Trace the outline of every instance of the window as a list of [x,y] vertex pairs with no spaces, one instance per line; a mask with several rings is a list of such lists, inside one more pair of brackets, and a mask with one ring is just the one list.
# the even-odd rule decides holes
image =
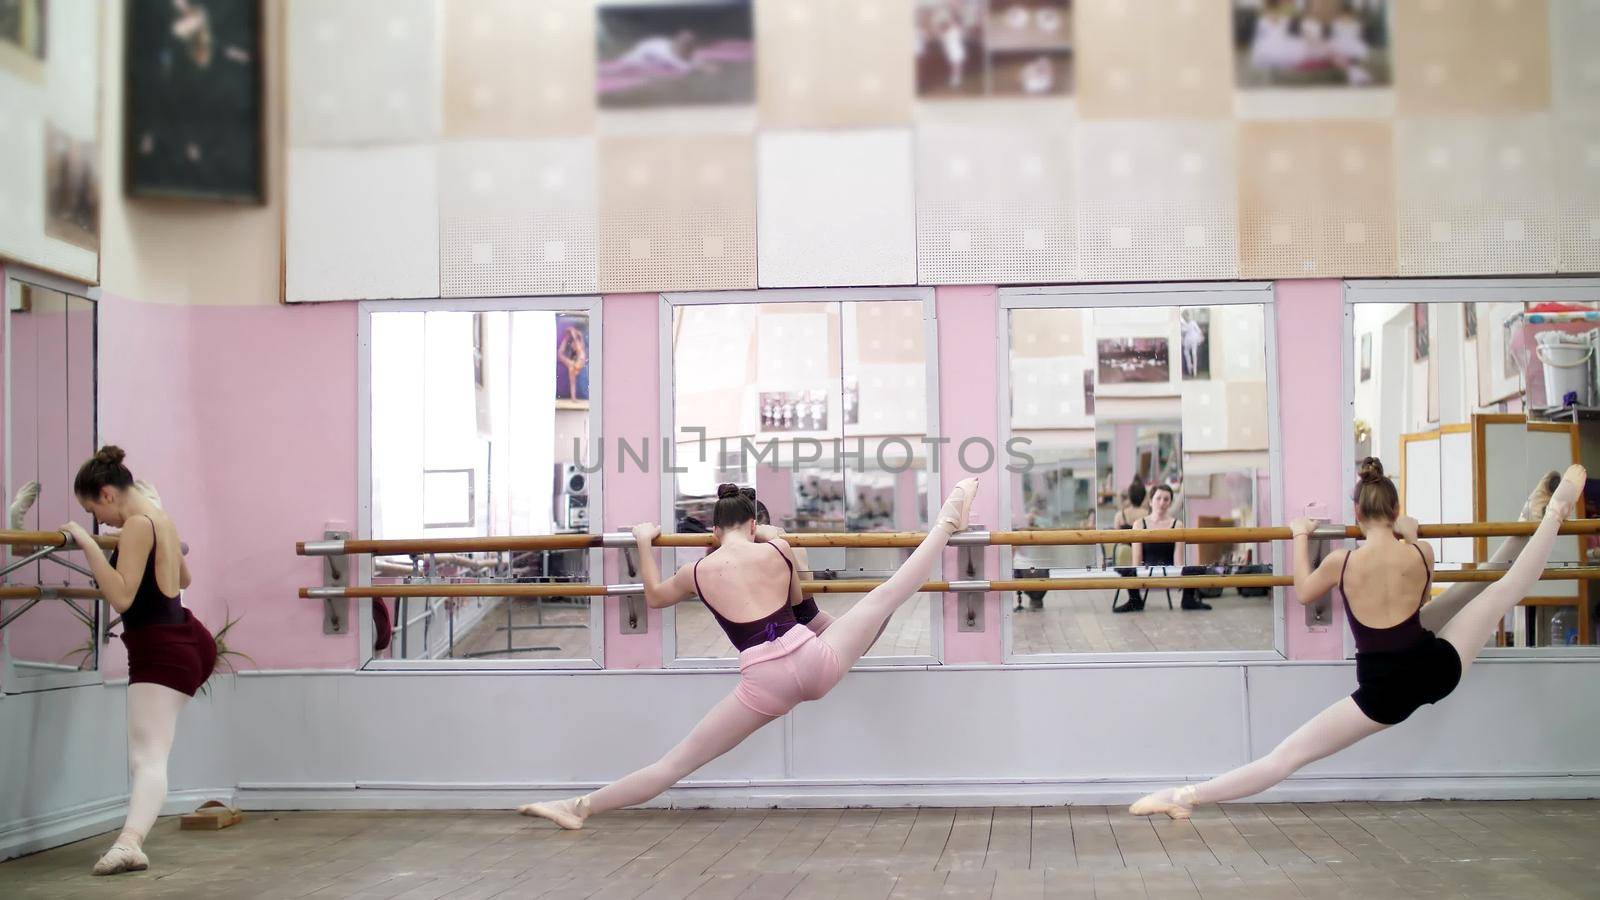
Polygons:
[[[1002,499],[1002,518],[1014,530],[1259,526],[1274,522],[1276,462],[1269,409],[1275,401],[1270,356],[1270,292],[1264,288],[1191,289],[1120,286],[1112,290],[1024,289],[1002,291],[1001,328],[1007,363],[1007,394],[1002,401],[1003,437],[1029,457],[1013,467],[1011,488]],[[1279,639],[1274,593],[1267,589],[1157,589],[1023,592],[1002,599],[1008,614],[1007,658],[1033,660],[1082,655],[1195,651],[1276,655]],[[1170,544],[1011,547],[1009,571],[1021,578],[1265,573],[1272,570],[1276,552],[1271,543]]]
[[[671,348],[664,397],[675,445],[674,463],[687,471],[665,480],[666,531],[708,532],[718,483],[731,482],[754,488],[772,523],[790,532],[925,531],[929,515],[929,436],[937,432],[931,290],[872,291],[768,291],[744,294],[670,295],[664,322]],[[868,655],[875,660],[931,660],[939,654],[936,595],[919,595],[900,608]],[[671,611],[672,660],[731,660],[735,652],[704,606],[691,600]],[[805,552],[805,578],[880,578],[895,570],[909,553],[901,549],[811,548]],[[860,595],[818,594],[818,605],[836,616],[849,607]],[[697,548],[664,555],[666,566],[688,565],[703,553]]]
[[[590,370],[597,352],[590,335],[598,301],[463,301],[453,310],[437,304],[365,304],[363,322],[370,411],[364,428],[368,477],[363,516],[372,538],[390,539],[552,534],[591,531],[586,508],[597,499],[599,478],[576,471],[588,458],[592,430]],[[467,597],[385,599],[395,631],[389,648],[376,655],[380,663],[459,665],[470,659],[485,665],[599,665],[600,606],[586,597],[520,598]],[[597,582],[599,550],[376,557],[372,561],[374,581]]]

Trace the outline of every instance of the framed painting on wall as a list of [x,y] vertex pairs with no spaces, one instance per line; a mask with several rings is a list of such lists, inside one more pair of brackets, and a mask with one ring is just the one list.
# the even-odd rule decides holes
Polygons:
[[1521,303],[1481,303],[1479,338],[1476,342],[1478,390],[1478,407],[1487,407],[1509,400],[1522,392],[1523,388],[1520,368],[1511,352],[1511,327],[1515,318],[1524,309]]
[[587,352],[589,340],[589,323],[587,315],[573,314],[561,314],[556,316],[557,368],[556,391],[556,409],[589,409],[589,358]]
[[206,3],[164,0],[135,0],[127,5],[125,64],[126,89],[124,135],[125,192],[132,197],[157,197],[261,203],[265,201],[263,136],[262,21],[260,0],[229,0]]

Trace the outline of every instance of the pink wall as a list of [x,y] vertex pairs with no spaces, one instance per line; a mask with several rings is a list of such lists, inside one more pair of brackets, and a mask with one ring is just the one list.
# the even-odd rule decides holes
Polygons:
[[[603,405],[597,439],[605,444],[606,466],[602,482],[605,530],[613,531],[660,519],[660,425],[659,296],[655,294],[605,295],[602,307],[602,363]],[[616,596],[604,598],[605,663],[608,668],[648,668],[662,665],[662,628],[660,611],[649,610],[647,632],[628,636],[621,633],[621,602]],[[630,460],[624,472],[618,473],[617,442],[625,437],[635,448],[647,436],[654,459],[650,472],[642,472]],[[622,553],[606,552],[605,572],[608,584],[629,581],[619,570]]]
[[135,475],[153,482],[189,545],[193,583],[184,601],[209,628],[220,629],[227,615],[240,619],[228,642],[263,668],[349,668],[359,662],[355,636],[323,636],[321,604],[296,597],[297,588],[321,583],[320,561],[294,556],[295,541],[319,538],[327,522],[356,522],[356,303],[280,307],[206,307],[148,304],[106,294],[101,305],[101,439],[123,445]]
[[[937,288],[940,434],[952,440],[937,455],[942,494],[947,495],[957,481],[968,476],[957,459],[961,442],[969,438],[984,438],[996,451],[996,462],[981,474],[980,493],[972,508],[972,521],[993,528],[999,528],[999,491],[1005,489],[1000,477],[1005,460],[999,425],[997,360],[998,293],[993,286]],[[948,663],[1001,663],[1003,656],[1000,596],[992,593],[985,598],[984,632],[959,632],[956,595],[944,596],[944,654]],[[999,548],[990,547],[985,550],[985,577],[999,577]],[[959,577],[955,550],[946,551],[945,572],[952,577]],[[982,465],[984,453],[975,446],[967,457],[972,466]]]
[[[1343,302],[1341,281],[1334,279],[1277,282],[1276,328],[1278,343],[1281,447],[1284,508],[1280,522],[1304,515],[1309,505],[1320,505],[1335,523],[1348,521],[1348,506],[1343,497],[1343,447],[1349,435],[1349,412],[1337,374],[1342,368]],[[1293,659],[1337,659],[1343,656],[1341,600],[1334,591],[1330,626],[1306,628],[1303,610],[1289,590],[1286,613],[1286,652]]]

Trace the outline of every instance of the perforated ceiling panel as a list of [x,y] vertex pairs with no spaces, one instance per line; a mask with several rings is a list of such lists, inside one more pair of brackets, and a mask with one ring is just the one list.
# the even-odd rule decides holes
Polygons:
[[1403,115],[1450,113],[1506,113],[1539,111],[1548,107],[1550,95],[1550,68],[1548,56],[1549,20],[1544,0],[1407,0],[1391,4],[1396,47],[1396,95],[1398,112]]
[[479,296],[592,292],[597,289],[596,270],[597,211],[595,175],[595,142],[587,137],[533,141],[460,142],[443,145],[440,170],[441,276],[444,296]]
[[595,127],[595,14],[591,0],[450,0],[444,20],[444,133],[452,137],[536,137],[588,134]]
[[605,136],[600,141],[600,199],[599,290],[606,291],[712,290],[756,288],[755,174],[753,143],[749,135]]
[[1122,123],[1084,122],[1078,126],[1078,250],[1081,277],[1086,280],[1130,280],[1138,278],[1234,278],[1238,272],[1237,245],[1235,131],[1230,123]]
[[1143,0],[1081,0],[1074,4],[1073,21],[1078,108],[1084,119],[1103,118],[1228,117],[1232,111],[1233,71],[1230,6],[1220,0],[1170,0],[1156,5]]
[[434,146],[369,148],[290,148],[285,248],[286,296],[289,301],[439,297],[439,217],[435,150]]
[[758,54],[758,97],[762,126],[787,129],[908,124],[914,89],[912,0],[762,0],[755,8]]
[[918,282],[925,284],[1008,284],[1075,280],[1077,273],[1074,213],[1071,203],[1072,163],[1069,128],[944,125],[924,124],[917,130],[917,244]]
[[1555,131],[1557,169],[1555,179],[1560,195],[1558,203],[1559,271],[1590,273],[1600,271],[1600,116],[1564,118],[1558,122]]
[[877,285],[911,284],[917,280],[911,134],[905,129],[865,131],[764,133],[759,137],[759,280],[762,287]]
[[1391,137],[1387,122],[1322,121],[1318,122],[1247,122],[1240,125],[1239,151],[1240,223],[1240,274],[1244,277],[1308,277],[1325,274],[1353,276],[1391,274],[1396,264]]
[[1401,120],[1396,126],[1396,162],[1398,174],[1399,272],[1406,276],[1546,272],[1554,271],[1557,257],[1556,212],[1552,201],[1550,123],[1545,115],[1510,118]]
[[1574,113],[1600,114],[1600,27],[1600,0],[1565,0],[1551,4],[1551,64],[1555,107],[1563,111]]
[[292,0],[288,8],[289,90],[287,105],[292,146],[417,142],[435,138],[439,132],[439,39],[436,0]]

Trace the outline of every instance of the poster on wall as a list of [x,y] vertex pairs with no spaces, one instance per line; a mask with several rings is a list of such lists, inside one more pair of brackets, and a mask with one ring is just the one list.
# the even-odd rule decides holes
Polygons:
[[1073,75],[1071,0],[1033,0],[1027,3],[987,2],[983,0],[917,0],[914,16],[914,57],[918,96],[927,99],[993,96],[1002,97],[1041,97],[1070,95]]
[[99,183],[97,141],[76,139],[47,122],[45,145],[45,234],[93,252],[99,249]]
[[128,195],[264,203],[262,132],[261,7],[259,0],[232,0],[204,3],[197,0],[137,0],[129,4],[126,28],[126,114],[124,128],[125,190]]
[[557,409],[589,409],[589,358],[587,352],[589,337],[589,317],[582,314],[558,314],[556,318],[557,363],[556,404]]
[[1387,0],[1234,0],[1233,31],[1236,79],[1239,88],[1383,87],[1391,83],[1392,71]]
[[43,63],[46,53],[46,32],[47,6],[44,0],[0,0],[0,69],[33,80],[39,80],[43,73]]
[[750,0],[683,0],[607,0],[597,8],[597,89],[598,105],[604,109],[631,109],[752,103],[754,96],[755,48]]
[[1512,328],[1523,307],[1521,303],[1482,303],[1480,311],[1483,318],[1480,331],[1480,339],[1476,342],[1478,386],[1478,407],[1487,407],[1511,399],[1522,391],[1521,371],[1512,352]]
[[1102,338],[1097,340],[1098,381],[1101,385],[1164,383],[1170,381],[1169,342],[1167,338],[1155,337],[1138,338]]
[[827,391],[819,390],[762,392],[758,395],[760,432],[772,432],[826,431],[828,425]]
[[844,376],[843,381],[842,406],[842,424],[847,425],[859,425],[859,384],[856,376]]
[[1478,332],[1478,320],[1477,303],[1469,302],[1463,304],[1464,324],[1464,339],[1470,341],[1476,339]]
[[1180,315],[1180,339],[1182,376],[1184,380],[1209,380],[1211,376],[1210,365],[1210,308],[1184,308]]
[[1084,369],[1083,374],[1084,408],[1085,416],[1093,416],[1095,412],[1094,373],[1091,369]]
[[1372,371],[1372,332],[1362,334],[1360,344],[1360,372],[1359,379],[1363,384],[1371,379]]
[[1413,362],[1422,362],[1430,357],[1430,333],[1428,304],[1417,303],[1413,305]]

